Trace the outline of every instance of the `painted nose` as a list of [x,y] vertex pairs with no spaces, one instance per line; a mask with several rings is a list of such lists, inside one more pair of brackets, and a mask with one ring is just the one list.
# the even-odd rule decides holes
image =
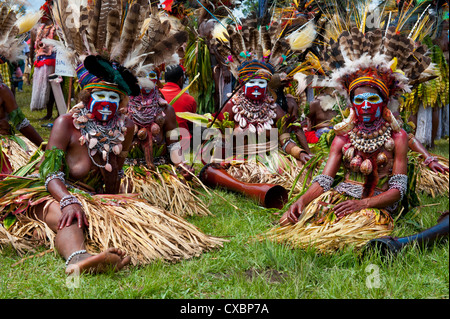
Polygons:
[[371,108],[371,107],[366,100],[364,103],[364,106],[362,108],[363,110],[367,110]]

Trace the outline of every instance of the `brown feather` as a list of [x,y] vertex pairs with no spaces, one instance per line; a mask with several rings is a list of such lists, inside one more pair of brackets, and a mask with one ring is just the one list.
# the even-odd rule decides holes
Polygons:
[[120,14],[118,10],[114,9],[109,12],[107,20],[106,32],[105,47],[108,52],[111,52],[111,49],[119,42],[120,36]]

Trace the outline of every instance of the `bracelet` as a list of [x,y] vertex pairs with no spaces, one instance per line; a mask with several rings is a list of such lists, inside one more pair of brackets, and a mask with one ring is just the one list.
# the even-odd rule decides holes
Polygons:
[[65,179],[64,178],[65,174],[63,172],[57,171],[59,172],[50,173],[52,174],[47,175],[45,182],[45,188],[48,192],[48,186],[49,182],[53,180],[54,179],[58,179],[65,183]]
[[26,118],[24,118],[20,123],[16,125],[16,130],[20,131],[20,130],[29,125],[30,125],[30,121]]
[[67,267],[72,259],[76,256],[79,255],[86,253],[88,252],[85,250],[78,250],[80,251],[76,251],[70,255],[67,259],[65,264],[66,266]]
[[332,185],[335,179],[327,175],[321,174],[315,177],[314,177],[311,183],[312,185],[315,181],[316,182],[322,187],[324,192],[326,192],[330,190]]
[[60,204],[60,208],[62,212],[62,209],[69,205],[73,204],[77,204],[81,206],[81,202],[73,195],[67,195],[62,198],[61,197]]
[[437,157],[433,156],[429,156],[424,160],[423,164],[424,162],[424,165],[428,166],[431,162],[435,162],[439,161],[437,159]]
[[288,139],[284,144],[282,147],[283,152],[286,152],[286,148],[289,143],[293,143],[296,144],[295,141],[291,140],[293,139]]
[[401,196],[400,200],[403,199],[403,198],[406,193],[408,184],[407,183],[408,179],[407,175],[401,174],[396,174],[391,177],[388,182],[389,188],[390,189],[395,189],[399,190]]

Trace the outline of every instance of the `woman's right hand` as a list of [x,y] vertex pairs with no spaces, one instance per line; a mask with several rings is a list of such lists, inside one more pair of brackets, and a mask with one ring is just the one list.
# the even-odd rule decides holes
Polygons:
[[81,205],[77,204],[71,204],[66,206],[61,210],[62,214],[59,220],[58,225],[58,229],[60,230],[64,228],[65,227],[71,226],[75,219],[77,219],[78,223],[78,227],[81,228],[84,226],[88,227],[89,224],[86,216],[84,211],[83,210]]
[[280,225],[282,226],[286,226],[292,224],[296,224],[298,221],[298,219],[301,214],[303,209],[304,209],[304,205],[301,197],[300,199],[295,202],[288,210],[288,211],[284,213],[280,220]]

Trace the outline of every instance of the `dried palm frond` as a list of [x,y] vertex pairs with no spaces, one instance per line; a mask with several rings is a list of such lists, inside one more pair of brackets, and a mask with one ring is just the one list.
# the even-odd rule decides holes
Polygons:
[[315,199],[304,209],[297,224],[285,226],[277,226],[262,234],[257,237],[260,240],[268,239],[282,243],[286,243],[293,248],[307,249],[309,247],[313,247],[322,253],[328,254],[347,247],[352,247],[359,249],[372,239],[384,236],[388,236],[392,231],[393,227],[393,221],[389,214],[382,210],[374,209],[365,209],[348,215],[336,222],[334,213],[332,207],[338,203],[349,198],[349,196],[339,194],[335,191],[328,191]]
[[0,147],[4,152],[8,158],[14,171],[22,167],[28,163],[31,156],[37,151],[37,146],[33,144],[30,140],[25,137],[21,136],[15,136],[15,138],[9,138],[5,135],[0,141],[1,145]]
[[[178,177],[175,167],[171,165],[164,165],[164,167],[159,166],[154,170],[150,170],[142,166],[138,168],[139,172],[135,170],[133,166],[127,167],[124,171],[124,176],[122,180],[123,192],[130,193],[139,194],[139,197],[151,204],[162,209],[169,211],[173,214],[181,217],[194,216],[205,216],[212,215],[207,206],[196,193],[195,185],[191,185]],[[196,177],[194,181],[201,183]]]

